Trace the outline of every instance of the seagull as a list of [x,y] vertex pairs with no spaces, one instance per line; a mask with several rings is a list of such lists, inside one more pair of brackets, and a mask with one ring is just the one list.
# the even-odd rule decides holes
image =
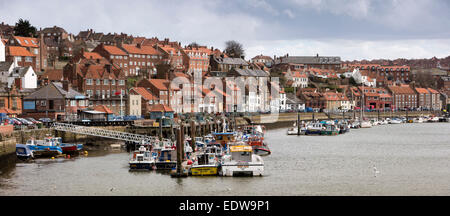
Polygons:
[[380,173],[380,171],[378,171],[375,165],[373,165],[374,177],[376,177],[376,174]]

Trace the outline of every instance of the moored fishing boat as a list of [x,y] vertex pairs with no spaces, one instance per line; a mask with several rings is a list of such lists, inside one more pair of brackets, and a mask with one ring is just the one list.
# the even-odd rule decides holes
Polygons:
[[131,159],[129,162],[130,170],[151,170],[155,168],[155,160],[156,154],[152,154],[152,152],[148,150],[145,146],[140,146],[139,149],[134,151]]
[[399,124],[403,123],[402,119],[396,118],[392,118],[394,119],[391,119],[389,123],[392,124]]
[[158,156],[155,162],[156,168],[158,170],[171,170],[175,168],[176,168],[177,159],[176,156],[176,150],[173,148],[163,148],[158,151]]
[[[288,135],[297,135],[299,134],[298,132],[298,128],[295,122],[294,125],[292,127],[288,129],[287,134]],[[305,135],[306,132],[306,128],[304,124],[303,124],[300,126],[300,135]]]
[[16,155],[19,159],[24,160],[33,159],[34,157],[33,153],[29,147],[29,145],[23,144],[16,144]]
[[218,173],[220,162],[219,164],[217,154],[211,151],[206,151],[200,153],[196,155],[196,158],[190,169],[191,175],[194,176],[206,176],[217,175]]
[[312,135],[317,134],[315,135],[320,135],[322,130],[324,130],[324,127],[322,123],[309,123],[311,124],[307,124],[306,129],[305,135]]
[[52,157],[57,156],[63,154],[63,152],[60,146],[60,141],[59,143],[60,138],[48,137],[47,137],[43,140],[36,140],[32,139],[28,140],[26,144],[33,153],[34,157]]
[[324,130],[321,131],[321,135],[338,135],[339,133],[339,128],[338,128],[334,125],[329,125],[331,124],[327,125],[326,125]]
[[236,146],[230,146],[228,154],[224,156],[221,161],[221,170],[219,175],[224,176],[264,176],[264,163],[262,157],[253,153],[252,146],[238,145]]
[[83,148],[83,144],[66,143],[61,143],[60,146],[64,154],[76,154],[80,152]]

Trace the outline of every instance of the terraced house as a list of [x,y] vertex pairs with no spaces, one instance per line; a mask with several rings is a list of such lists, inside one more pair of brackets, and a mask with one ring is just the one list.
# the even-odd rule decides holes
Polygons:
[[[135,45],[123,44],[119,44],[119,46],[122,50],[128,54],[128,75],[134,76],[146,74],[148,78],[156,75],[156,68],[155,66],[161,62],[163,58],[163,54],[162,54],[154,48],[150,46],[144,46],[140,44]],[[125,61],[123,64],[125,65]],[[120,59],[120,54],[119,57]]]
[[397,86],[388,86],[388,89],[392,96],[392,104],[393,104],[392,108],[395,110],[402,110],[414,108],[417,108],[417,95],[415,91],[408,85],[401,85]]
[[76,90],[88,96],[90,100],[90,107],[101,105],[104,105],[113,111],[115,115],[125,114],[125,103],[127,100],[126,81],[126,77],[122,69],[103,58],[98,60],[88,59],[81,59],[77,62],[73,62],[66,65],[63,72],[65,80],[69,80]]
[[[32,66],[35,71],[41,71],[47,67],[47,53],[45,44],[42,43],[42,39],[27,37],[12,36],[8,41],[8,47],[9,47],[7,55],[7,60],[17,60],[19,66]],[[29,51],[25,52],[24,50]]]
[[188,46],[183,49],[182,48],[183,62],[184,63],[187,73],[191,76],[197,76],[201,77],[203,73],[207,73],[209,66],[209,59],[211,54],[213,50],[213,48],[209,49],[205,46]]
[[128,76],[130,72],[129,65],[130,63],[130,66],[132,62],[128,60],[130,55],[123,50],[115,46],[108,45],[104,45],[103,43],[94,48],[92,52],[97,53],[106,59],[113,64],[117,65],[118,66],[124,70],[125,76]]

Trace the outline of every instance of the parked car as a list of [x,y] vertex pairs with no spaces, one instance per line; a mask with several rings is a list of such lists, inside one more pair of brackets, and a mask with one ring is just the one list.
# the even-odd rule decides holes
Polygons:
[[33,118],[24,118],[27,120],[33,123],[34,124],[38,124],[43,122],[39,121],[38,121]]
[[8,118],[9,123],[15,125],[21,125],[23,124],[19,121],[13,118]]
[[41,118],[38,120],[44,123],[49,123],[54,122],[49,118]]

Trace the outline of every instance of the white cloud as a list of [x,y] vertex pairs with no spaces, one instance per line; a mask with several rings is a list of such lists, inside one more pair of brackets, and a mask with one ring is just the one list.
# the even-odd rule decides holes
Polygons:
[[295,18],[295,14],[289,9],[286,9],[282,12],[285,14],[290,18],[292,19]]
[[358,18],[363,18],[367,16],[371,7],[371,0],[292,0],[292,2],[299,6],[304,7],[311,8],[320,11],[330,12],[337,15],[341,15],[342,14]]

